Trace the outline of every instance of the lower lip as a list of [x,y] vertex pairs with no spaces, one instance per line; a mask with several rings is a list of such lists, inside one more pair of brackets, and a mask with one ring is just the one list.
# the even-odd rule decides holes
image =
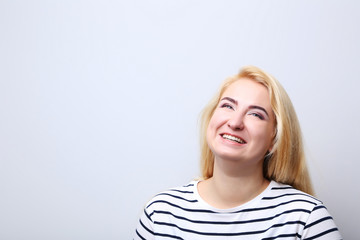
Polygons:
[[220,138],[223,139],[221,140],[228,144],[234,145],[237,146],[242,146],[246,144],[246,143],[243,144],[230,140],[223,138],[220,134]]

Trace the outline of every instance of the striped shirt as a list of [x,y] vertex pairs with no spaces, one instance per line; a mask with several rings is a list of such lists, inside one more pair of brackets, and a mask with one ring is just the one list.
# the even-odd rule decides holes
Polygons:
[[342,238],[332,218],[321,201],[290,186],[271,181],[269,185],[260,195],[243,205],[229,209],[217,209],[206,203],[199,195],[197,188],[198,181],[192,181],[188,185],[168,190],[157,195],[146,205],[137,227],[134,239],[184,239],[188,240],[207,239],[301,239],[318,239],[337,240]]

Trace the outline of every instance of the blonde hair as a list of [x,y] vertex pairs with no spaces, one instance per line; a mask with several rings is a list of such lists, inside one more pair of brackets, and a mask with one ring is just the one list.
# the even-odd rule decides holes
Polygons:
[[273,140],[273,146],[270,152],[264,158],[263,172],[266,179],[273,180],[282,183],[291,185],[295,188],[310,194],[314,194],[309,174],[307,169],[302,139],[302,135],[298,119],[295,110],[289,97],[284,89],[281,85],[275,78],[258,68],[253,66],[246,66],[236,75],[225,80],[219,90],[204,109],[201,118],[200,138],[201,150],[201,168],[202,178],[205,179],[212,177],[214,168],[214,156],[207,143],[206,138],[206,132],[211,118],[219,102],[222,95],[229,85],[243,78],[249,79],[261,84],[267,88],[269,93],[271,106],[275,116],[275,126],[276,134]]

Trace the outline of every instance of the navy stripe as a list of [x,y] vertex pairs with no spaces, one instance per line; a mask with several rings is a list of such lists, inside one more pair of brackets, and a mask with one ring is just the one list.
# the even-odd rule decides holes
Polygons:
[[[212,221],[194,220],[190,219],[180,216],[179,216],[167,211],[154,211],[154,213],[153,213],[170,215],[178,219],[184,220],[190,222],[200,224],[222,225],[233,225],[250,223],[259,222],[263,222],[267,221],[272,220],[283,215],[295,212],[303,212],[310,213],[310,211],[303,209],[293,209],[291,210],[285,211],[283,212],[270,217],[265,218],[261,218],[243,221],[233,221],[229,222],[221,221]],[[305,223],[301,222],[301,225],[305,225]],[[155,220],[154,224],[158,223]],[[280,225],[285,223],[282,223],[278,226],[282,226]],[[276,224],[275,227],[279,224]],[[288,222],[291,223],[293,222]]]
[[302,221],[290,221],[283,223],[275,224],[271,227],[268,229],[272,228],[285,226],[286,225],[299,224],[304,226],[306,223]]
[[[149,208],[152,204],[159,203],[164,203],[177,208],[181,209],[185,211],[191,212],[195,212],[210,213],[217,213],[215,212],[210,210],[198,209],[194,209],[184,208],[175,204],[171,203],[167,201],[162,200],[158,200],[153,202],[146,208]],[[151,213],[150,215],[151,217],[153,213]]]
[[186,187],[190,187],[195,185],[192,183],[191,183],[187,185],[182,186],[185,188]]
[[175,189],[171,189],[168,191],[173,191],[183,193],[189,194],[193,194],[195,192],[191,191],[187,191]]
[[145,209],[144,208],[144,212],[147,218],[152,222],[151,216],[147,213]]
[[[174,227],[182,231],[191,233],[199,235],[214,236],[233,236],[250,235],[254,235],[263,233],[268,231],[269,229],[279,227],[286,225],[295,224],[299,224],[303,225],[306,224],[300,221],[290,221],[285,223],[280,224],[276,224],[264,230],[252,231],[245,232],[229,233],[206,232],[201,232],[193,230],[180,227],[175,224],[163,222],[155,222],[155,224],[168,226],[170,227]],[[287,236],[301,236],[296,233],[297,234],[289,235]]]
[[283,190],[290,189],[294,189],[294,188],[290,186],[287,186],[283,187],[272,187],[271,190]]
[[266,200],[272,200],[278,198],[289,196],[296,196],[294,195],[304,196],[308,197],[308,195],[300,193],[286,193],[288,194],[277,195],[279,196],[268,197],[264,197],[261,199]]
[[299,233],[295,233],[293,234],[281,234],[277,236],[273,237],[266,238],[262,238],[262,240],[271,240],[279,238],[295,237],[300,238],[301,238],[301,235],[297,234]]
[[159,236],[171,238],[176,239],[184,240],[184,239],[178,236],[168,234],[156,233],[153,235]]
[[249,232],[231,233],[220,233],[212,232],[214,233],[208,232],[201,232],[193,230],[182,228],[174,224],[163,222],[155,222],[155,224],[168,226],[170,227],[174,227],[184,232],[187,232],[200,235],[213,236],[238,236],[243,235],[258,234],[264,232],[262,231]]
[[149,233],[154,234],[154,232],[149,229],[145,226],[141,220],[140,219],[140,223],[143,228],[149,232]]
[[[265,210],[272,209],[277,207],[295,202],[304,202],[309,203],[314,205],[316,204],[312,202],[307,200],[297,199],[298,200],[287,201],[289,202],[284,202],[279,204],[266,207],[258,208],[253,208],[245,209],[233,212],[229,212],[228,214],[238,213],[245,212],[249,212]],[[180,206],[164,200],[157,200],[148,205],[147,208],[149,208],[152,204],[159,203],[164,203],[169,205],[183,210],[189,212],[209,213],[222,213],[220,212],[216,212],[211,210],[201,209],[194,209],[184,208]],[[151,216],[154,214],[152,213],[149,215]]]
[[296,199],[289,201],[280,203],[280,204],[268,206],[268,207],[255,208],[251,208],[242,210],[240,210],[233,213],[247,212],[258,211],[272,209],[276,208],[280,206],[296,202],[303,202],[308,203],[314,205],[316,205],[316,203],[307,200],[301,199]]
[[318,238],[332,232],[337,231],[338,231],[338,228],[333,228],[331,229],[330,229],[321,233],[318,234],[312,237],[306,238],[303,240],[310,240]]
[[289,196],[301,195],[305,195],[306,194],[298,193],[286,193],[288,194],[277,195],[279,196],[267,197],[263,197],[262,200],[271,200],[282,197]]
[[198,202],[198,200],[192,200],[186,199],[182,197],[175,195],[174,195],[167,193],[159,193],[161,194],[157,194],[156,196],[163,195],[171,196],[172,197],[183,200],[189,202]]
[[332,220],[333,218],[330,216],[326,217],[325,217],[318,220],[312,223],[305,226],[304,229],[311,227],[321,222],[328,220]]
[[289,193],[285,194],[272,197],[264,197],[261,199],[266,200],[270,200],[282,197],[291,196],[298,195],[308,197],[313,199],[317,201],[317,202],[321,202],[321,201],[310,195],[303,193]]
[[315,211],[323,208],[326,209],[328,209],[323,205],[318,205],[314,207],[313,211]]
[[136,231],[137,236],[143,240],[147,240],[145,238],[141,236],[137,230]]

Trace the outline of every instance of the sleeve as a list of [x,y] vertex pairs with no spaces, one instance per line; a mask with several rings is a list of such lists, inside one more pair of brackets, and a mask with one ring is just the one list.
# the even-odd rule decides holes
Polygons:
[[325,206],[321,204],[322,205],[316,205],[311,212],[307,222],[304,228],[303,234],[301,239],[306,240],[314,239],[318,240],[322,239],[331,240],[341,240],[342,238],[338,229],[333,219],[327,210]]
[[134,238],[134,240],[151,240],[155,239],[153,228],[153,222],[150,217],[145,208],[140,218],[137,226],[136,231]]

